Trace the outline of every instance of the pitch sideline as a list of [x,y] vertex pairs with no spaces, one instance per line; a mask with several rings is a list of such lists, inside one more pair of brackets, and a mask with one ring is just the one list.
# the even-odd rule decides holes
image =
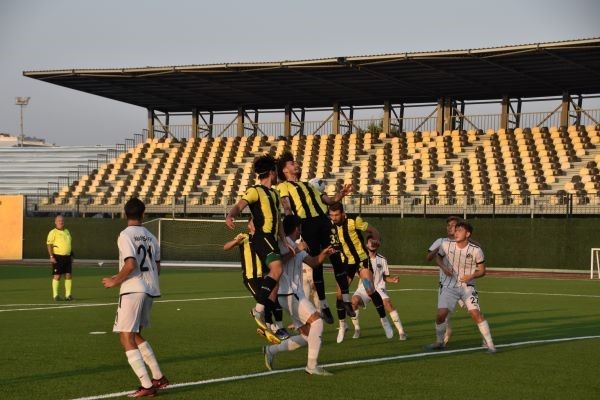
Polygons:
[[[392,356],[376,358],[324,364],[322,366],[327,368],[333,367],[374,363],[439,356],[440,355],[463,353],[475,351],[482,351],[482,347],[473,347],[469,348],[449,350],[433,352],[428,352],[396,356]],[[303,371],[305,367],[298,367],[272,371],[267,371],[249,374],[202,380],[192,382],[178,383],[169,385],[165,390],[187,387],[207,385],[215,383],[231,382],[291,372]],[[540,340],[535,340],[496,345],[497,349],[540,344],[565,342],[592,339],[600,339],[600,334],[593,336],[587,336],[564,338]],[[78,398],[71,400],[96,400],[126,396],[133,391],[128,391]],[[496,357],[497,355],[490,355],[490,357]]]

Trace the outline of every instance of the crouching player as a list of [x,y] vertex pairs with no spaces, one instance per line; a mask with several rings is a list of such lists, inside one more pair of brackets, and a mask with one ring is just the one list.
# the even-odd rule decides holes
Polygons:
[[[391,276],[389,270],[386,258],[377,252],[381,243],[371,236],[367,236],[367,246],[366,246],[373,270],[373,282],[375,289],[380,295],[383,301],[384,307],[389,314],[398,332],[399,338],[402,341],[407,339],[403,326],[398,313],[394,307],[387,293],[386,282],[398,283],[399,279],[398,276]],[[361,280],[355,293],[352,298],[352,303],[356,316],[351,318],[355,329],[353,337],[355,339],[360,337],[359,311],[358,307],[361,306],[365,307],[371,300],[364,285],[364,281]],[[386,337],[391,338],[388,331],[386,329]]]
[[280,248],[283,255],[283,272],[280,279],[278,292],[279,302],[284,310],[291,316],[300,335],[293,336],[280,344],[262,347],[267,369],[272,370],[274,358],[277,353],[287,351],[292,351],[304,346],[308,346],[308,358],[305,370],[308,374],[327,376],[332,374],[319,366],[317,361],[322,341],[323,323],[320,312],[316,308],[305,296],[303,288],[302,267],[303,262],[312,267],[321,265],[327,256],[333,253],[334,249],[330,247],[326,248],[316,257],[309,256],[306,251],[307,247],[305,242],[296,243],[301,233],[301,221],[297,216],[289,215],[283,219],[283,227],[289,247],[296,247],[296,254],[292,254],[284,244],[280,243]]

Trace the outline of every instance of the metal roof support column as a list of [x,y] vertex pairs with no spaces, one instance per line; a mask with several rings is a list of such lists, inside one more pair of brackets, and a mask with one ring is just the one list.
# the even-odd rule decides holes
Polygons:
[[515,111],[510,103],[509,104],[510,107],[513,113],[514,121],[514,127],[516,128],[520,127],[521,117],[522,103],[522,99],[518,97],[517,102],[517,108],[515,113]]
[[170,134],[170,114],[167,112],[165,112],[165,123],[164,125],[166,129],[164,130]]
[[192,107],[192,119],[191,138],[197,139],[198,137],[198,123],[199,115],[198,108],[194,107],[193,109]]
[[390,129],[391,123],[391,105],[390,101],[385,101],[384,104],[383,124],[382,129],[384,134],[389,135],[391,131]]
[[565,126],[565,127],[569,125],[569,109],[571,101],[570,95],[567,93],[563,93],[561,109],[560,122],[560,126]]
[[283,133],[286,138],[291,136],[291,115],[292,117],[291,106],[287,105],[284,110],[284,131]]
[[509,117],[509,112],[510,100],[508,96],[504,96],[502,99],[501,104],[500,126],[499,128],[502,129],[508,129]]
[[459,118],[459,122],[456,127],[459,130],[464,130],[465,112],[465,101],[463,100],[460,101]]
[[256,135],[258,131],[259,112],[258,110],[259,109],[255,109],[254,114],[253,131],[253,135]]
[[453,112],[454,106],[453,108],[453,103],[451,99],[445,99],[444,106],[443,114],[444,120],[444,131],[452,131],[454,128],[455,116]]
[[439,98],[437,104],[436,129],[438,133],[442,133],[446,130],[453,130],[452,105],[450,99]]
[[237,120],[237,127],[236,132],[238,137],[243,137],[244,135],[244,122],[245,114],[244,110],[241,106],[239,109],[238,107]]
[[334,131],[330,133],[332,133],[336,135],[340,133],[340,106],[338,102],[333,103],[332,130]]
[[398,121],[398,132],[399,134],[404,132],[404,114],[405,108],[404,103],[401,103],[400,105],[399,112],[396,116]]
[[579,94],[578,97],[577,105],[573,104],[576,112],[574,116],[575,116],[575,120],[574,124],[578,127],[581,123],[581,112],[583,100],[583,98],[581,94]]
[[150,108],[148,108],[147,127],[148,133],[148,137],[149,139],[153,139],[155,138],[154,125],[154,110]]

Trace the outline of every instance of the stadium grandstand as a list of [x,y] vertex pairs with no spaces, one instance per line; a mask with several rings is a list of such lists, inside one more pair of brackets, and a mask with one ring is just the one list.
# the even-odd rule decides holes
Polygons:
[[40,146],[36,147],[0,147],[0,194],[25,194],[32,195],[40,192],[57,191],[83,174],[88,173],[98,168],[99,163],[106,162],[108,148],[104,146]]
[[[42,187],[36,196],[30,196],[38,212],[119,213],[127,198],[138,195],[149,204],[148,212],[187,214],[222,214],[255,180],[250,166],[255,155],[267,152],[276,156],[289,149],[302,165],[302,179],[323,178],[329,193],[339,190],[343,183],[352,183],[356,194],[347,199],[349,210],[367,213],[413,215],[436,214],[600,214],[600,109],[585,108],[584,101],[600,96],[600,38],[569,41],[493,48],[261,63],[86,70],[25,71],[24,76],[147,108],[147,130],[98,158],[97,165]],[[487,115],[470,114],[466,108],[480,103],[498,104],[498,113]],[[548,112],[523,112],[527,102],[542,99],[552,106]],[[355,110],[380,109],[382,118],[354,119]],[[320,121],[306,121],[306,110],[330,111],[329,117]],[[260,116],[278,109],[284,117],[282,122],[259,122]],[[431,112],[421,117],[406,117],[408,108],[418,106]],[[171,116],[190,115],[190,125],[171,125]],[[217,113],[232,113],[230,123],[213,123]]]

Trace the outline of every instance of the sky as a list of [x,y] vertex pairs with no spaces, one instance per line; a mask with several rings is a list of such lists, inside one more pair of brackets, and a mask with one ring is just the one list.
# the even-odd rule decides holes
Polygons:
[[60,145],[115,145],[146,128],[147,111],[143,108],[68,89],[22,76],[22,71],[89,68],[111,68],[289,60],[440,50],[477,48],[600,37],[600,2],[596,0],[505,0],[501,2],[480,0],[423,0],[412,2],[396,0],[294,1],[268,0],[239,1],[147,0],[1,0],[0,5],[0,132],[19,135],[19,107],[14,103],[17,96],[31,96],[29,105],[24,109],[24,133]]

